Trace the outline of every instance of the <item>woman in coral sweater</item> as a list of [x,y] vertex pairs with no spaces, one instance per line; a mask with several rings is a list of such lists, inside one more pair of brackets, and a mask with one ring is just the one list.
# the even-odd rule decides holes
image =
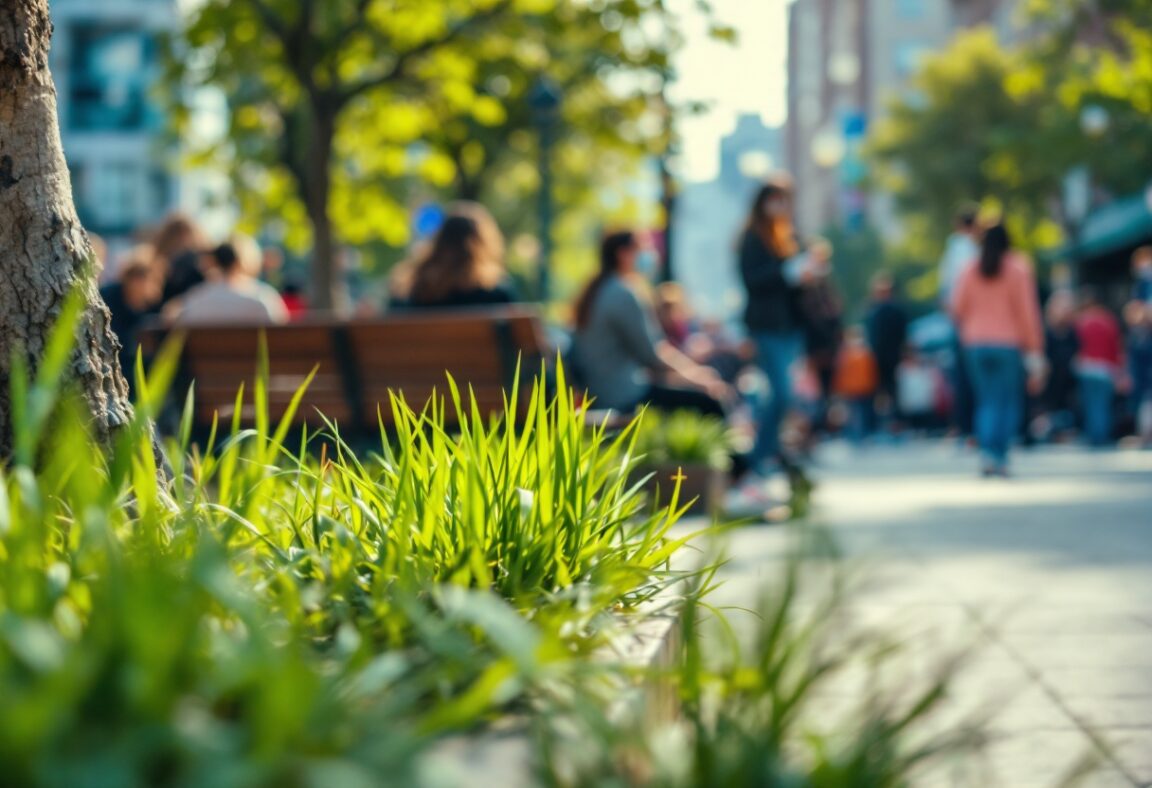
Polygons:
[[985,231],[979,259],[965,270],[959,280],[953,303],[954,316],[967,351],[966,357],[976,396],[975,428],[982,455],[982,473],[986,476],[1007,476],[1009,447],[1023,417],[1024,375],[1028,370],[1030,388],[1037,390],[1044,380],[1043,328],[1038,297],[1032,272],[1026,257],[1012,249],[1008,232],[1002,224],[995,224]]

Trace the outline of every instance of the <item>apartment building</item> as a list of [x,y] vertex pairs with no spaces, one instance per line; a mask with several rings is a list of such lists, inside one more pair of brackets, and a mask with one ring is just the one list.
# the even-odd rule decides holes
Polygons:
[[793,0],[789,16],[788,91],[788,119],[786,127],[786,161],[797,182],[797,214],[799,226],[806,232],[816,232],[833,225],[855,227],[870,225],[889,237],[900,231],[890,199],[884,193],[865,189],[869,174],[861,152],[869,130],[883,114],[890,101],[905,94],[911,79],[925,55],[943,48],[959,29],[981,24],[994,24],[1005,38],[1010,37],[1017,0]]

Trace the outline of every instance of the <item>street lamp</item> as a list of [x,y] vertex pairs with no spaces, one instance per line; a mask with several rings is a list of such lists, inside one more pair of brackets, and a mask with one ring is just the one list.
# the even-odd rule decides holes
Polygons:
[[552,227],[554,210],[553,205],[551,159],[560,114],[561,94],[559,87],[547,77],[541,76],[535,82],[528,96],[528,104],[539,139],[539,173],[540,181],[538,199],[539,233],[540,241],[538,295],[540,301],[546,303],[550,293],[550,270],[553,246]]

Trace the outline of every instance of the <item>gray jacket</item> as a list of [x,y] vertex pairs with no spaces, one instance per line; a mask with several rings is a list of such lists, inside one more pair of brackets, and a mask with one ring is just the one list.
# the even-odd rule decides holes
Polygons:
[[605,280],[595,295],[586,326],[577,332],[573,352],[581,375],[590,395],[595,399],[594,407],[627,410],[634,408],[646,395],[653,375],[664,370],[665,364],[658,356],[656,346],[663,338],[654,315],[620,276],[612,276]]

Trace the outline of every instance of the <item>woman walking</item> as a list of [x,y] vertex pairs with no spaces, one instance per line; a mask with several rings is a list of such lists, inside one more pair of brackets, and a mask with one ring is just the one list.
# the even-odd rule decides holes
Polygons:
[[780,429],[791,402],[790,368],[802,351],[802,319],[799,301],[799,290],[802,268],[792,217],[791,183],[783,177],[771,180],[760,189],[753,203],[741,241],[739,256],[740,273],[748,294],[744,318],[748,332],[755,345],[758,364],[768,380],[771,389],[760,416],[756,441],[751,460],[753,471],[763,475],[783,459],[781,455]]
[[1012,250],[1009,234],[1003,224],[995,224],[984,232],[978,264],[971,266],[961,275],[953,300],[954,316],[962,338],[976,399],[975,429],[982,456],[982,475],[987,476],[1007,476],[1009,447],[1023,417],[1025,370],[1029,373],[1028,387],[1037,392],[1043,380],[1045,364],[1043,358],[1044,337],[1037,291],[1029,263],[1023,255]]

